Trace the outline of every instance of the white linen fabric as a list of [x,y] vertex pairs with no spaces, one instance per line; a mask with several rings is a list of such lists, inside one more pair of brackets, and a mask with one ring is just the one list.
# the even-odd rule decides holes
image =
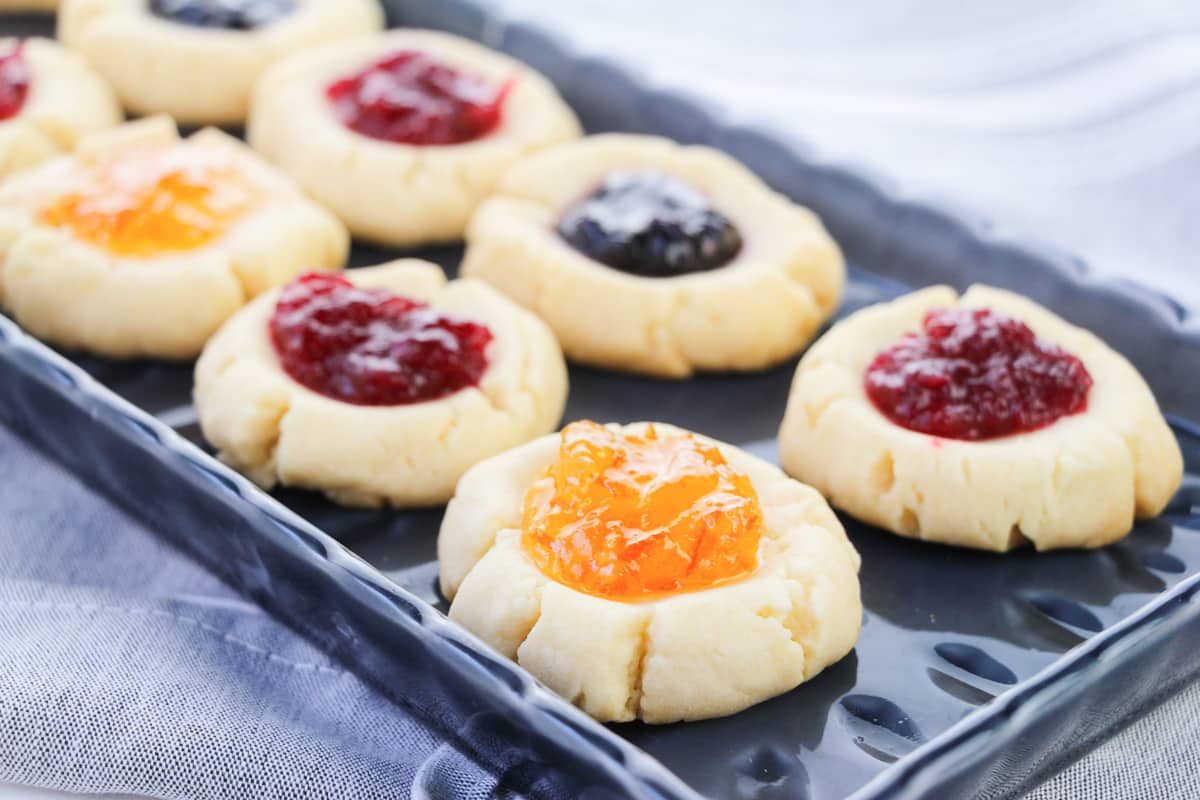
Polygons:
[[475,798],[541,796],[525,766],[496,773],[451,744],[468,734],[444,730],[398,706],[231,589],[0,426],[0,750],[0,797],[6,782],[72,792],[132,794],[168,800],[343,800],[412,798]]
[[1028,794],[1025,800],[1177,800],[1200,797],[1200,705],[1200,684],[1192,684],[1119,734],[1098,747],[1087,756]]

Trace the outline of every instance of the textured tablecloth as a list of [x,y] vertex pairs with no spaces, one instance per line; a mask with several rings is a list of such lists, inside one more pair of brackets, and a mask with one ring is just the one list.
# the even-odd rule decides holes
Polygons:
[[328,800],[522,797],[531,786],[525,774],[494,775],[446,740],[444,733],[409,715],[152,533],[0,426],[0,783],[27,784],[64,790],[145,795],[158,798],[209,800]]
[[[1008,228],[1082,255],[1099,271],[1144,280],[1195,306],[1200,300],[1194,257],[1200,227],[1200,2],[1169,2],[945,3],[878,0],[838,3],[755,0],[749,3],[624,0],[499,0],[502,9],[564,30],[584,47],[630,61],[660,84],[683,87],[722,104],[734,117],[802,137],[832,159],[866,164],[920,194],[941,195]],[[482,796],[512,789],[293,635],[0,428],[0,781],[166,797],[406,797]],[[1034,798],[1200,798],[1200,689],[1192,688],[1033,794]]]

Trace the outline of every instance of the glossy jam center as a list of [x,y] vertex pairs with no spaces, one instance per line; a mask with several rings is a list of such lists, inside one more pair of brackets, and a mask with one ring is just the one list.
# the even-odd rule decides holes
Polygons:
[[68,229],[78,238],[118,255],[141,257],[191,250],[206,245],[219,237],[258,202],[258,191],[239,174],[235,167],[221,158],[182,146],[163,150],[126,153],[85,171],[76,190],[58,198],[40,212],[43,223]]
[[610,172],[598,189],[568,210],[558,224],[558,234],[581,253],[610,267],[634,274],[651,277],[668,277],[715,269],[729,263],[741,249],[742,239],[738,230],[729,219],[713,208],[705,196],[678,178],[651,170]]
[[295,7],[295,0],[149,0],[150,11],[157,17],[176,23],[198,27],[231,30],[253,30],[272,23],[293,11]]
[[316,392],[349,403],[378,406],[409,404],[435,400],[479,383],[488,365],[486,349],[493,337],[487,326],[434,310],[422,302],[400,296],[382,288],[359,288],[340,275],[309,273],[283,288],[270,323],[270,335],[285,371],[298,382]]
[[23,47],[19,45],[8,52],[0,55],[0,121],[7,120],[20,112],[28,95],[31,80],[29,71],[23,56]]
[[559,456],[534,483],[524,499],[522,545],[542,573],[578,591],[617,600],[641,600],[658,594],[706,588],[748,575],[755,569],[762,530],[762,511],[750,478],[731,469],[718,449],[695,440],[691,435],[659,436],[653,428],[640,437],[616,432],[592,422],[575,422],[563,429]]
[[500,87],[494,87],[479,77],[454,68],[430,54],[416,51],[399,51],[379,60],[359,72],[336,81],[327,87],[326,94],[335,115],[345,126],[365,136],[395,143],[414,145],[452,145],[479,139],[492,132],[501,122],[503,102],[512,86],[511,80]]
[[1086,411],[1088,394],[1093,382],[1081,360],[1054,344],[1038,338],[1025,323],[992,310],[955,308],[930,311],[925,315],[922,332],[909,334],[877,355],[867,369],[864,388],[874,405],[892,421],[908,429],[949,439],[984,440],[1040,429],[1065,416]]

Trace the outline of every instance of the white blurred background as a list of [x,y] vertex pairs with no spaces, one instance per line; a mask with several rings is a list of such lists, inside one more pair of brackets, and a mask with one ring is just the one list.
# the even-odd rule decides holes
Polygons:
[[1015,234],[1030,237],[1083,257],[1099,272],[1130,277],[1163,290],[1196,309],[1200,304],[1200,0],[1007,0],[997,3],[920,0],[746,0],[742,2],[681,0],[493,0],[507,14],[563,31],[585,51],[610,55],[635,66],[655,84],[680,88],[717,102],[739,121],[759,122],[812,143],[820,154],[887,174],[918,195],[945,198]]

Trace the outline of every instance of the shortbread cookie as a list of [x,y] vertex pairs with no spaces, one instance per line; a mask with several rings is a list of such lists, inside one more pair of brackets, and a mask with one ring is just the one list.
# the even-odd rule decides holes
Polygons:
[[462,38],[430,31],[400,30],[329,45],[291,57],[270,70],[255,89],[248,132],[248,140],[342,218],[355,236],[396,247],[461,239],[469,216],[495,186],[501,174],[523,154],[580,136],[578,121],[547,80],[521,63]]
[[306,197],[242,143],[212,128],[182,140],[166,118],[151,118],[83,138],[75,155],[59,157],[15,176],[0,187],[0,303],[33,334],[55,344],[117,358],[145,356],[182,359],[196,356],[209,336],[248,299],[309,269],[335,269],[344,263],[349,244],[347,232],[335,218]]
[[264,70],[279,59],[321,43],[378,31],[384,23],[378,0],[63,0],[58,23],[59,38],[68,46],[79,51],[112,83],[125,107],[135,114],[168,113],[184,124],[240,124],[245,120],[251,91]]
[[598,720],[662,723],[727,715],[796,687],[845,655],[857,640],[862,614],[858,577],[859,558],[831,509],[815,490],[785,476],[779,469],[736,448],[663,424],[601,425],[581,422],[481,463],[464,475],[446,512],[438,542],[441,589],[452,601],[450,616]]
[[469,225],[463,273],[486,280],[549,321],[569,358],[593,365],[671,377],[684,377],[696,370],[758,370],[798,353],[838,305],[845,277],[841,252],[812,213],[768,189],[756,176],[732,159],[708,147],[682,147],[662,138],[601,134],[524,159],[506,175],[494,197],[481,206]]
[[18,170],[35,165],[74,147],[80,136],[117,125],[122,119],[122,113],[110,88],[79,56],[46,39],[36,38],[22,41],[8,38],[0,40],[0,180]]
[[1071,325],[1024,297],[994,288],[976,285],[959,298],[949,287],[934,287],[860,311],[837,325],[807,352],[797,371],[780,435],[781,461],[789,473],[821,490],[836,506],[865,521],[906,537],[1003,552],[1030,541],[1038,549],[1103,546],[1128,534],[1135,519],[1158,515],[1181,483],[1182,455],[1147,385],[1130,363],[1091,333]]
[[542,322],[485,285],[472,280],[446,281],[439,267],[423,261],[405,260],[335,275],[308,275],[253,302],[227,323],[206,348],[196,367],[195,401],[202,430],[224,460],[266,487],[280,484],[321,490],[338,503],[357,506],[425,506],[446,502],[462,474],[475,463],[554,429],[560,417],[567,392],[566,366],[554,338]]

